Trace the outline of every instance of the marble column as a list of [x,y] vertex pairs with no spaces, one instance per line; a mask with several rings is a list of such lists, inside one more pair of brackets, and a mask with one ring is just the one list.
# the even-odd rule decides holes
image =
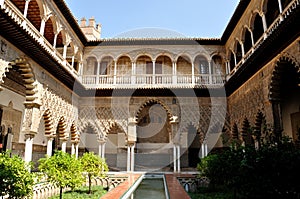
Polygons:
[[106,138],[101,137],[98,139],[99,145],[99,150],[98,154],[100,158],[105,158],[105,150]]
[[180,155],[181,157],[180,152],[180,145],[177,145],[177,171],[180,172],[181,170]]
[[63,53],[63,58],[66,59],[67,54],[68,44],[64,44]]
[[50,136],[51,137],[46,138],[48,139],[47,142],[47,156],[50,157],[52,156],[52,150],[53,142],[54,138]]
[[176,159],[177,160],[176,145],[174,145],[173,148],[173,162],[174,172],[177,172],[177,166],[176,161],[177,163]]
[[31,0],[26,0],[25,4],[24,13],[23,14],[24,18],[27,18],[28,9],[30,1]]
[[134,62],[132,62],[132,67],[131,80],[131,84],[135,84],[136,82],[136,63]]
[[131,170],[130,168],[131,172],[134,172],[135,156],[135,145],[134,142],[131,146]]
[[127,149],[127,172],[130,172],[130,167],[131,161],[130,163],[131,157],[131,148],[128,144]]
[[264,32],[263,35],[264,35],[264,39],[268,38],[267,37],[266,32],[268,27],[267,26],[266,16],[263,14],[262,16],[262,20]]
[[171,131],[172,141],[174,145],[173,146],[173,158],[174,164],[173,162],[174,168],[174,172],[176,172],[180,170],[180,168],[178,168],[179,164],[178,163],[178,159],[180,156],[180,154],[178,152],[178,146],[180,142],[180,136],[178,132],[178,117],[176,116],[172,116],[170,123],[171,125]]
[[30,134],[26,134],[28,135],[25,135],[25,155],[24,159],[26,163],[30,163],[28,162],[32,161],[33,144],[33,141],[34,135]]
[[46,22],[45,18],[43,17],[41,21],[40,30],[40,34],[43,35],[44,35],[45,28]]
[[153,74],[152,79],[152,84],[153,84],[157,83],[155,81],[155,61],[156,60],[152,61],[153,66],[152,64],[153,68],[152,67],[153,72],[152,70],[153,73],[152,76]]
[[195,82],[195,65],[193,61],[192,66],[192,83],[194,86]]
[[213,76],[212,72],[212,68],[211,61],[208,61],[208,65],[209,75],[209,84],[212,84],[212,74]]
[[103,158],[104,160],[105,156],[105,147],[106,143],[104,142],[102,145],[102,151],[101,158]]
[[172,70],[172,82],[173,84],[177,84],[177,73],[178,75],[177,70],[177,63],[175,62],[173,62],[172,67],[173,65]]
[[56,48],[57,41],[58,33],[55,33],[53,41],[53,48]]
[[79,144],[78,142],[75,146],[75,156],[77,160],[78,157],[78,152]]
[[76,151],[75,153],[75,143],[72,143],[71,146],[71,155],[75,155]]
[[134,172],[135,158],[135,143],[128,143],[127,150],[127,172]]
[[114,85],[118,84],[117,83],[117,61],[114,61]]
[[67,142],[64,138],[63,140],[60,141],[62,141],[61,150],[61,151],[66,152],[66,146]]

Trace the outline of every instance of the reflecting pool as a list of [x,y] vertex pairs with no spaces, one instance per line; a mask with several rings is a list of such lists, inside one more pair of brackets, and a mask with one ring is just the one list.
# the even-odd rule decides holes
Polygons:
[[169,199],[169,196],[165,178],[166,177],[162,174],[146,174],[141,177],[141,178],[137,180],[135,184],[123,195],[122,199]]
[[163,178],[144,178],[137,188],[133,194],[133,198],[136,199],[166,199],[166,195],[165,190]]

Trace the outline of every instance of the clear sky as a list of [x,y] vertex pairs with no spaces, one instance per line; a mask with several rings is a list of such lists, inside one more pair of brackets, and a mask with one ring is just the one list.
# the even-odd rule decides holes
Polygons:
[[96,20],[96,23],[100,23],[102,26],[102,38],[122,37],[124,33],[138,29],[153,28],[157,30],[170,30],[186,37],[217,38],[221,37],[234,11],[238,4],[239,0],[155,0],[84,0],[65,0],[75,17],[79,20],[84,17],[88,19],[93,16]]

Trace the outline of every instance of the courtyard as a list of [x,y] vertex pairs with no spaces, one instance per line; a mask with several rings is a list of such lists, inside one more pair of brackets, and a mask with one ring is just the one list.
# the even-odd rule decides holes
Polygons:
[[[97,7],[104,8],[97,15],[113,9],[105,18],[116,20],[125,9],[129,15],[138,13],[146,8],[119,3],[111,7],[105,5],[89,7],[86,3],[78,10],[75,2],[68,0],[0,0],[0,197],[5,198],[144,198],[164,198],[168,199],[203,198],[300,198],[298,181],[300,177],[299,169],[300,111],[300,0],[239,0],[221,35],[216,37],[185,36],[169,29],[145,27],[125,32],[115,37],[106,37],[106,27],[97,23],[95,17],[77,19],[73,14],[88,10],[88,14]],[[184,26],[185,31],[200,26],[200,17],[194,26],[188,25],[192,17],[183,23],[179,23],[185,15],[175,19],[174,13],[183,13],[183,5],[176,3],[167,5],[173,12],[155,21],[171,23],[171,19]],[[116,27],[124,25],[119,17],[119,23],[110,23]],[[197,7],[195,3],[191,4],[189,15]],[[217,26],[211,17],[209,26]],[[168,12],[157,8],[157,12],[164,14]],[[209,14],[218,14],[215,7]],[[147,26],[148,20],[144,20],[143,25]],[[139,8],[131,12],[132,7]]]

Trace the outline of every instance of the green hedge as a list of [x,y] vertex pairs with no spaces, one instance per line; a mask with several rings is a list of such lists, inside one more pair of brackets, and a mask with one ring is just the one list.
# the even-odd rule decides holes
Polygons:
[[299,181],[300,177],[300,151],[296,148],[294,144],[288,141],[282,141],[276,144],[270,144],[262,146],[261,148],[257,150],[250,146],[248,147],[235,146],[226,151],[219,154],[210,155],[205,158],[198,164],[198,168],[202,176],[207,176],[210,180],[210,188],[217,188],[221,187],[225,190],[231,190],[234,194],[235,198],[300,198],[300,185]]

